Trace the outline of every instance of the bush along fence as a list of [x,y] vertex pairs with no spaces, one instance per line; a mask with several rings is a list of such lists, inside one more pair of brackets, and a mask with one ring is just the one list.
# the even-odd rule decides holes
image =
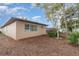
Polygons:
[[54,29],[50,30],[47,32],[49,37],[57,37],[57,29],[53,28]]
[[71,44],[78,45],[79,43],[79,32],[74,32],[70,33],[70,35],[68,37],[68,42]]

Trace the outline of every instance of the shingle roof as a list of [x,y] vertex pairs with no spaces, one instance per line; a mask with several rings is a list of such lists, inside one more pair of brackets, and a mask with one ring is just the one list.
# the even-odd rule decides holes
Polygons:
[[1,25],[1,28],[6,26],[16,21],[28,22],[31,23],[41,25],[46,26],[48,25],[36,22],[30,21],[26,19],[22,19],[13,17],[11,19],[6,22],[2,27]]

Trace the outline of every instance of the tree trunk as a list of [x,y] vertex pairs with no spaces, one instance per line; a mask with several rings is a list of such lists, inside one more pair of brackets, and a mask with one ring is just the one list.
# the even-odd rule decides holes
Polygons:
[[57,29],[57,39],[59,39],[60,38],[59,29]]
[[54,21],[54,25],[57,30],[57,39],[59,39],[59,35],[60,37],[59,32],[58,25],[56,24],[58,24],[56,20],[50,21],[53,23],[53,21]]
[[[57,22],[57,39],[60,39],[60,35],[59,30],[60,26],[58,26],[59,24]],[[61,20],[59,18],[59,17],[58,15],[58,20]],[[59,21],[57,21],[59,22],[61,21]]]
[[75,28],[74,26],[75,29],[75,33],[76,31],[76,20],[75,23]]
[[67,21],[65,13],[65,5],[63,3],[63,11],[65,23],[66,34],[66,38],[68,35],[68,30],[67,25]]
[[67,22],[65,17],[65,22],[66,34],[66,36],[67,38],[68,34]]

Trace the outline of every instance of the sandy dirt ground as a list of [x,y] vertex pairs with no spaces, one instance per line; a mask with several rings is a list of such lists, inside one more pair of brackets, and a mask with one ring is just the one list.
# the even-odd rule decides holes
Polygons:
[[79,56],[79,47],[78,46],[76,47],[69,44],[68,44],[67,40],[63,38],[63,39],[58,40],[58,39],[48,37],[47,35],[35,37],[21,40],[17,41],[10,38],[4,35],[0,35],[0,55],[5,56],[74,56],[72,55],[77,56]]

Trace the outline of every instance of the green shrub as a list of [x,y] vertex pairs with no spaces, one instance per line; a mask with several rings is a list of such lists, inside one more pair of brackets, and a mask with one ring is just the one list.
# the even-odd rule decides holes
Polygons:
[[51,37],[56,37],[57,36],[57,32],[48,32],[48,36]]
[[68,42],[72,44],[77,44],[78,43],[79,33],[79,32],[73,32],[69,35],[68,40]]
[[56,37],[57,35],[57,29],[56,28],[52,28],[52,29],[48,31],[48,36],[51,37]]
[[3,35],[3,34],[0,30],[0,36]]
[[0,30],[0,35],[2,33]]

